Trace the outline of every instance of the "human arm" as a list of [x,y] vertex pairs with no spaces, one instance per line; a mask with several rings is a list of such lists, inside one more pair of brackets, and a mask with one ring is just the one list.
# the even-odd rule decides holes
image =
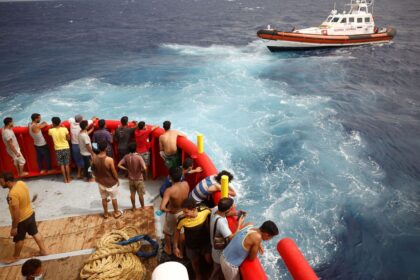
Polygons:
[[234,197],[237,195],[235,189],[231,186],[229,184],[228,191],[229,196]]
[[118,174],[115,168],[114,162],[112,158],[107,158],[107,160],[108,160],[111,167],[111,171],[114,177],[117,181],[118,186],[119,185],[119,181]]
[[70,141],[70,134],[67,128],[65,128],[66,130],[66,137],[67,141]]
[[170,214],[171,210],[168,207],[167,209],[167,205],[169,202],[170,198],[170,194],[171,190],[169,189],[167,189],[164,193],[160,206],[160,210],[164,212],[169,212]]
[[256,233],[252,233],[246,238],[250,238],[251,244],[248,254],[248,259],[252,261],[253,260],[256,258],[261,246],[261,237],[260,235]]
[[197,167],[196,168],[189,171],[188,174],[199,173],[203,171],[202,167],[199,166]]
[[17,229],[20,218],[19,202],[18,198],[14,197],[9,197],[9,200],[11,211],[12,224],[11,231],[11,236],[15,236],[17,233]]
[[119,161],[118,166],[119,169],[126,170],[127,172],[128,169],[124,166],[125,162],[125,158],[123,158],[123,159]]
[[160,151],[164,151],[163,140],[161,135],[159,138],[159,149]]
[[13,144],[13,140],[10,138],[11,139],[7,140],[9,146],[13,153],[18,157],[22,156],[21,155],[21,154],[16,148]]
[[184,133],[180,131],[177,131],[177,136],[183,137],[187,137],[188,136]]

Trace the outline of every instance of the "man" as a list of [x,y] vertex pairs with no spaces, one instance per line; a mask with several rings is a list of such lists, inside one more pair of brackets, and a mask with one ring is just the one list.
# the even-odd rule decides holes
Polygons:
[[31,201],[28,188],[23,181],[14,181],[13,175],[10,173],[2,173],[0,176],[0,185],[5,189],[9,189],[7,200],[12,220],[12,227],[10,233],[15,243],[14,255],[3,261],[9,263],[16,261],[19,257],[24,244],[24,241],[27,233],[32,236],[39,247],[40,250],[39,255],[48,255],[41,235],[38,231],[35,218],[35,214],[31,205]]
[[88,129],[88,121],[83,119],[80,123],[80,125],[81,131],[80,131],[78,139],[80,151],[84,164],[83,165],[84,176],[87,181],[89,182],[93,182],[94,180],[90,171],[91,162],[93,151],[90,138],[88,132],[87,127]]
[[149,141],[150,134],[159,126],[154,126],[152,127],[148,126],[147,128],[144,121],[140,121],[137,128],[134,133],[137,146],[137,150],[136,151],[143,159],[145,163],[149,168],[150,164],[150,151],[149,153],[150,145]]
[[[84,166],[84,162],[82,156],[80,152],[79,139],[79,135],[81,130],[80,126],[80,122],[83,120],[83,116],[79,114],[72,118],[68,120],[70,124],[71,141],[72,145],[71,147],[72,155],[73,159],[76,164],[77,168],[77,179],[83,179],[82,172]],[[89,119],[88,123],[89,127],[93,122],[94,121],[90,120]],[[93,127],[89,130],[89,134],[93,131]]]
[[98,145],[99,155],[93,154],[92,168],[99,190],[102,200],[102,204],[104,211],[104,217],[105,219],[109,218],[107,199],[109,196],[111,198],[114,211],[114,218],[119,218],[122,216],[123,212],[118,209],[117,197],[119,190],[119,184],[118,175],[114,165],[114,160],[106,155],[107,143],[105,142],[99,142]]
[[[212,202],[210,196],[214,193],[221,190],[221,179],[223,175],[228,176],[228,180],[229,184],[233,179],[233,175],[229,172],[224,170],[215,175],[209,176],[199,182],[190,194],[190,195],[196,202],[198,204],[202,202],[208,203]],[[233,197],[236,196],[236,192],[233,187],[229,185],[228,194]]]
[[[45,122],[41,122],[41,115],[37,113],[32,113],[31,118],[32,122],[28,126],[29,133],[34,141],[34,146],[36,151],[37,157],[37,161],[40,172],[41,175],[51,170],[51,165],[50,152],[46,141],[41,130],[45,127],[49,125]],[[43,164],[44,160],[46,165],[44,170]]]
[[188,198],[189,186],[187,182],[181,181],[182,175],[182,169],[179,167],[172,167],[169,171],[169,175],[173,184],[171,187],[166,190],[163,196],[160,207],[160,211],[166,212],[164,225],[163,230],[165,237],[165,241],[164,252],[169,255],[173,254],[172,253],[171,242],[171,238],[173,237],[175,230],[178,217],[182,214],[182,204],[184,200]]
[[[181,181],[185,181],[189,182],[193,179],[189,177],[191,176],[189,175],[202,172],[202,168],[197,166],[194,170],[193,167],[193,160],[190,158],[186,158],[183,163],[182,166],[182,170],[183,174],[181,180]],[[164,181],[160,188],[160,196],[163,197],[164,191],[172,185],[172,183],[169,176],[167,176]]]
[[52,138],[53,140],[57,163],[60,167],[65,183],[70,183],[71,179],[70,174],[70,166],[69,168],[70,160],[70,148],[69,143],[70,137],[69,132],[67,128],[61,125],[61,119],[58,117],[52,117],[52,128],[49,129],[48,133]]
[[24,166],[26,161],[22,154],[18,143],[15,135],[13,131],[13,120],[11,117],[7,117],[3,120],[4,124],[4,128],[2,130],[2,138],[5,145],[7,153],[12,157],[15,166],[17,170],[19,177],[28,175],[28,172],[24,172]]
[[220,263],[225,279],[240,280],[240,275],[239,268],[243,261],[247,258],[250,260],[254,260],[259,252],[263,255],[263,250],[261,242],[270,240],[279,233],[278,229],[274,222],[270,221],[266,221],[258,228],[253,228],[252,225],[245,226],[244,228],[237,232],[225,249],[224,249],[220,259]]
[[128,152],[128,144],[129,144],[134,132],[136,128],[135,127],[129,128],[128,125],[128,118],[127,116],[123,116],[120,121],[121,125],[116,129],[115,134],[115,140],[118,144],[118,150],[120,158],[121,160]]
[[98,122],[99,129],[93,132],[92,142],[97,143],[102,142],[106,142],[107,144],[107,150],[106,152],[108,157],[113,157],[113,152],[112,147],[113,139],[112,135],[106,128],[106,122],[104,119],[100,119]]
[[[212,247],[213,270],[209,280],[224,280],[224,279],[220,264],[220,257],[222,253],[223,249],[215,249],[214,240],[214,236],[219,236],[223,238],[228,241],[232,239],[234,235],[231,231],[229,227],[228,221],[226,217],[236,215],[233,212],[234,203],[233,199],[229,197],[230,198],[221,198],[219,201],[217,206],[212,209],[210,220],[210,239]],[[239,219],[237,228],[235,234],[237,233],[242,226],[244,219],[244,214]]]
[[135,197],[136,191],[138,195],[141,207],[144,209],[144,199],[143,195],[145,194],[145,185],[143,179],[143,172],[147,171],[146,165],[143,159],[140,155],[135,152],[137,148],[136,143],[129,143],[129,154],[125,155],[123,159],[118,163],[118,167],[123,170],[128,171],[128,175],[130,192],[130,196],[133,210],[136,209],[135,204]]
[[180,157],[178,152],[177,143],[177,136],[183,137],[187,137],[184,133],[174,130],[170,130],[171,124],[170,120],[163,123],[163,127],[165,131],[159,138],[160,154],[164,161],[167,168],[176,167],[180,166]]
[[21,273],[25,280],[35,280],[42,279],[45,273],[42,263],[39,259],[30,259],[26,261],[25,262],[22,266],[21,271]]
[[195,279],[204,279],[200,269],[200,258],[204,257],[207,263],[211,266],[210,243],[210,238],[208,226],[208,218],[210,214],[210,208],[199,206],[198,207],[192,197],[184,201],[182,205],[183,211],[183,216],[180,217],[178,221],[174,238],[174,255],[182,259],[182,254],[178,245],[181,240],[180,236],[182,228],[184,230],[185,238],[185,244],[187,257],[191,260],[192,267],[195,274]]

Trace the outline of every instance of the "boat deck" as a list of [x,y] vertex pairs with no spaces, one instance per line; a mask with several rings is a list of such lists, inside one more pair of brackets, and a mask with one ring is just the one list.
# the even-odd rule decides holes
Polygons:
[[[116,229],[120,229],[128,225],[135,226],[140,230],[140,234],[146,234],[156,239],[155,223],[153,207],[149,206],[144,209],[137,209],[134,211],[126,210],[123,216],[119,219],[110,218],[106,220],[99,214],[62,218],[53,220],[39,221],[38,226],[39,231],[43,236],[45,244],[49,251],[50,255],[46,257],[47,260],[43,262],[47,273],[45,279],[55,279],[59,272],[60,279],[77,279],[84,262],[89,256],[90,250],[85,250],[94,248],[97,240],[106,232]],[[10,233],[10,226],[0,227],[0,259],[13,254],[14,244],[9,237]],[[0,279],[20,279],[20,272],[22,260],[15,265],[0,267]],[[21,254],[21,258],[29,258],[33,256],[39,251],[35,241],[29,237],[25,240],[25,244]],[[151,273],[157,265],[157,258],[155,257],[142,261],[146,268],[148,275],[147,279],[150,279]],[[74,256],[69,256],[61,253],[69,253]]]

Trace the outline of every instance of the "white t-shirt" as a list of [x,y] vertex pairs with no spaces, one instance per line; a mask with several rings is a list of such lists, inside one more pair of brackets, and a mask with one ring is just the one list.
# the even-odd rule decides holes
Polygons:
[[7,142],[11,139],[12,139],[12,143],[17,152],[21,153],[20,152],[20,148],[15,135],[12,129],[8,129],[4,128],[2,130],[2,135],[3,141],[6,147],[6,149],[9,155],[13,157],[15,156],[15,155],[11,149],[9,143]]
[[[70,125],[71,141],[72,144],[79,144],[79,137],[78,139],[81,130],[80,125],[80,123],[77,123],[74,118],[70,118],[69,121]],[[88,126],[90,126],[93,122],[92,120],[88,120]]]
[[91,154],[86,147],[87,144],[91,145],[91,140],[88,134],[86,133],[80,133],[78,138],[79,142],[80,154],[84,156],[90,156]]
[[219,210],[217,206],[212,209],[212,211],[210,219],[210,237],[212,248],[212,257],[214,262],[220,264],[220,258],[223,250],[218,250],[214,249],[213,244],[213,236],[214,226],[217,218],[219,218],[217,224],[216,233],[215,231],[216,236],[222,236],[226,238],[233,234],[232,233],[229,227],[227,219],[215,213]]

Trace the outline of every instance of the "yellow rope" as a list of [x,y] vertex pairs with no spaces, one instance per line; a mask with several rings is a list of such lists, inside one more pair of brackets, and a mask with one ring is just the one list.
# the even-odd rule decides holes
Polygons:
[[143,280],[146,276],[146,270],[140,260],[134,253],[138,251],[141,246],[140,242],[132,243],[124,246],[118,245],[116,243],[130,238],[139,234],[138,230],[133,227],[126,227],[120,230],[114,230],[104,235],[97,243],[96,252],[90,256],[80,274],[80,279],[95,280],[100,280],[104,279],[113,280],[127,280],[136,279]]

